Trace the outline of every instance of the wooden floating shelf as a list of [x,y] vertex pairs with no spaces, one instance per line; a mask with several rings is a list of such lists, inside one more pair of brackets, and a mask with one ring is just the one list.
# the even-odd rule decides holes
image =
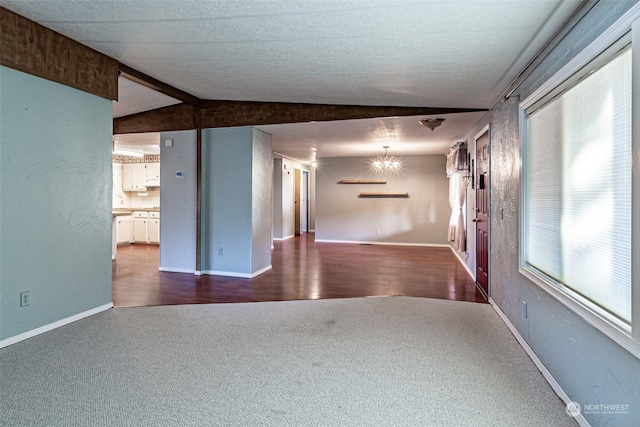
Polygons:
[[361,192],[358,197],[365,198],[408,198],[410,195],[406,192]]
[[338,182],[341,184],[386,184],[388,180],[342,180]]

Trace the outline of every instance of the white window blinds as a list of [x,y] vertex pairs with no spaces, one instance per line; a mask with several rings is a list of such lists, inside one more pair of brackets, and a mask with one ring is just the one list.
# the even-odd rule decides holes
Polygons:
[[603,66],[589,74],[576,84],[541,106],[534,106],[527,114],[527,143],[525,147],[524,184],[525,217],[525,263],[579,294],[627,323],[631,321],[631,121],[631,49],[627,48]]

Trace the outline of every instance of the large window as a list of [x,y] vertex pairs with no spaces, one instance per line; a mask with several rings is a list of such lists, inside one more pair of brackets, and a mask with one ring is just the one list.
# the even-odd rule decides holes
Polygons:
[[633,212],[633,204],[639,193],[633,182],[633,157],[637,150],[633,142],[632,121],[633,52],[630,33],[621,36],[608,35],[610,42],[599,40],[600,51],[583,53],[555,76],[537,92],[521,104],[522,148],[522,177],[521,272],[593,324],[640,357],[640,333],[633,326],[638,324],[639,306],[633,299],[634,286],[640,293],[640,285],[634,281],[633,263],[638,264],[638,253],[634,252],[633,221],[640,227],[640,212]]

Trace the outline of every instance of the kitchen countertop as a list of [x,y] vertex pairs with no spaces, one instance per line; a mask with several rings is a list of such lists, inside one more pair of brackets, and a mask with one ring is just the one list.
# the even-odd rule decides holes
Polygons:
[[161,208],[137,208],[139,207],[133,208],[129,208],[121,207],[119,208],[115,208],[114,207],[113,212],[128,212],[139,211],[143,211],[154,212],[152,211],[159,212]]
[[158,208],[120,208],[116,209],[113,209],[112,214],[113,212],[113,216],[127,216],[132,215],[134,211],[156,212],[158,212],[161,210]]

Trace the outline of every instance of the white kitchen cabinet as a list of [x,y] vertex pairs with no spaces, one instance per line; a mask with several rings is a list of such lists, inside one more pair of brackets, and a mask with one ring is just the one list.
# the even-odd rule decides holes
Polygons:
[[156,187],[160,186],[160,163],[145,163],[145,185],[148,187]]
[[148,242],[151,244],[159,244],[160,240],[160,218],[148,218]]
[[117,237],[117,244],[126,244],[130,243],[132,239],[131,232],[131,216],[119,216],[116,221]]
[[134,242],[139,243],[148,243],[148,236],[147,227],[148,219],[144,218],[134,217],[133,220],[133,238]]
[[146,167],[145,169],[146,164],[142,163],[126,163],[122,165],[122,175],[123,191],[146,191]]
[[122,189],[125,191],[132,191],[135,187],[135,164],[122,164]]

